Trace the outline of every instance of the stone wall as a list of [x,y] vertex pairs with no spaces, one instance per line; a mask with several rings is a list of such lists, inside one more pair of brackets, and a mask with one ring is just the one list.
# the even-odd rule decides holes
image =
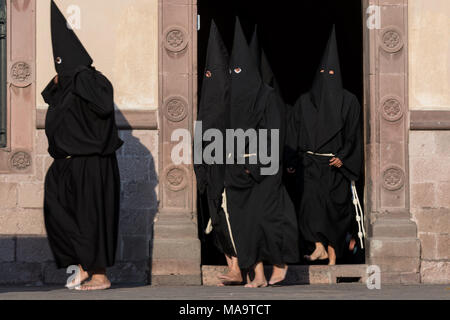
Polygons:
[[449,235],[450,229],[450,131],[412,131],[410,135],[410,163],[411,185],[411,209],[413,218],[417,224],[418,230],[418,236],[421,242],[421,280],[425,283],[448,283],[450,272],[450,239]]
[[417,224],[418,237],[421,243],[421,262],[420,267],[421,281],[425,283],[450,283],[450,277],[450,122],[450,92],[448,88],[450,81],[450,57],[449,42],[442,40],[450,38],[450,2],[446,0],[417,0],[409,2],[409,91],[410,109],[412,113],[412,129],[419,131],[410,131],[409,153],[410,157],[410,206],[413,219]]

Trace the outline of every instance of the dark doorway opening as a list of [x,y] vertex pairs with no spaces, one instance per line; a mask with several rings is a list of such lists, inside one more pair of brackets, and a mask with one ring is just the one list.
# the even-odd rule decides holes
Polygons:
[[[260,42],[267,55],[281,88],[283,97],[287,104],[294,105],[301,94],[309,90],[326,44],[333,24],[337,25],[336,29],[344,86],[358,97],[362,106],[364,89],[363,80],[363,41],[362,0],[356,0],[339,1],[333,0],[280,0],[276,1],[262,0],[229,0],[225,1],[209,0],[198,0],[198,10],[200,17],[201,27],[198,36],[198,67],[199,74],[203,74],[205,60],[211,20],[214,19],[229,50],[231,53],[234,31],[235,16],[239,16],[248,40],[250,40],[256,24],[258,28]],[[220,265],[225,264],[225,260],[214,247],[211,240],[199,230],[202,239],[202,265]],[[364,252],[360,251],[358,255],[350,254],[339,263],[364,263]],[[359,196],[362,200],[364,178],[360,178]],[[199,198],[198,205],[200,210],[206,210],[206,204]],[[202,77],[199,77],[199,94],[201,94]]]

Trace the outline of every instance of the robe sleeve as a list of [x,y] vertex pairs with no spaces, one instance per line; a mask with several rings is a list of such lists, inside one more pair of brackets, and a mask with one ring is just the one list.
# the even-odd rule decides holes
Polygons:
[[54,82],[54,77],[48,84],[42,92],[43,93],[41,93],[44,100],[48,105],[50,105],[54,104],[54,97],[57,90],[57,86]]
[[344,175],[349,179],[353,181],[357,181],[361,173],[363,157],[363,148],[361,127],[360,118],[361,108],[357,98],[353,96],[345,122],[344,127],[344,143],[343,148],[335,155],[343,162],[343,166],[341,169]]
[[101,118],[108,118],[114,110],[114,96],[112,84],[110,82],[104,75],[92,68],[84,68],[76,75],[74,83],[74,93],[89,102],[88,107]]
[[[270,153],[272,149],[272,145],[271,130],[276,129],[280,131],[282,124],[283,126],[282,115],[279,109],[284,108],[281,101],[275,94],[271,94],[268,98],[266,104],[263,117],[261,122],[258,127],[258,130],[263,129],[267,129],[267,152]],[[261,169],[265,167],[269,167],[272,165],[270,163],[266,165],[259,162],[259,159],[257,164],[249,164],[245,165],[245,168],[250,171],[250,174],[256,182],[261,183],[266,176],[261,174]],[[279,141],[278,143],[281,148],[275,152],[280,152],[280,150],[283,150],[282,145],[283,141]],[[260,147],[258,142],[258,152]],[[280,139],[282,138],[280,134]],[[278,155],[281,157],[281,154]],[[272,155],[269,157],[272,158]],[[258,139],[259,142],[259,136]]]

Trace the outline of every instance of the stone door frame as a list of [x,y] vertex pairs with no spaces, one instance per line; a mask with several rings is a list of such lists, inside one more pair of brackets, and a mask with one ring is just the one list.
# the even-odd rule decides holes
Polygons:
[[[366,171],[365,208],[368,233],[367,244],[367,262],[381,267],[385,282],[419,282],[420,243],[417,237],[416,225],[412,222],[409,207],[409,156],[408,143],[410,126],[408,100],[408,0],[361,0],[363,4],[362,20],[365,24],[369,6],[377,6],[380,12],[381,28],[372,30],[364,26],[364,80],[365,90],[364,99]],[[159,220],[155,225],[155,238],[152,275],[153,283],[185,283],[200,284],[200,245],[197,239],[196,229],[191,227],[196,221],[196,187],[192,166],[176,166],[171,163],[170,156],[171,147],[170,136],[175,129],[184,128],[193,131],[193,123],[196,118],[197,90],[197,0],[159,0],[160,24],[159,90],[160,94],[159,125],[160,130],[159,165],[160,178],[159,195]],[[187,260],[183,253],[171,247],[171,240],[176,242],[182,238],[190,239],[187,247],[195,253],[195,259]],[[179,227],[178,234],[173,234],[167,239],[162,239],[165,228]],[[187,271],[176,267],[181,264],[189,266]],[[175,267],[170,264],[178,260]]]

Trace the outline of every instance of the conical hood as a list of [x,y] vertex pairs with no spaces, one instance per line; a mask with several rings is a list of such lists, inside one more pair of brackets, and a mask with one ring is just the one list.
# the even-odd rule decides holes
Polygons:
[[258,31],[258,26],[255,26],[255,30],[252,37],[250,44],[250,49],[253,56],[255,60],[255,62],[259,69],[260,69],[261,65],[261,60],[262,52],[261,47],[259,42]]
[[229,66],[229,56],[226,47],[215,23],[212,21],[207,51],[207,55],[201,93],[198,120],[203,122],[203,130],[223,127],[225,123],[224,119],[226,114],[229,110],[230,79]]
[[321,62],[316,74],[311,91],[311,97],[316,108],[318,108],[318,122],[316,146],[318,148],[325,143],[341,129],[343,125],[341,114],[344,90],[342,81],[335,27],[334,24]]
[[280,87],[277,81],[268,59],[264,49],[262,49],[259,42],[258,31],[258,27],[256,26],[250,45],[250,47],[252,54],[255,58],[263,83],[275,89],[281,97],[281,92]]
[[333,25],[332,31],[329,38],[327,45],[320,64],[315,76],[311,92],[312,92],[316,106],[320,107],[323,98],[323,93],[330,90],[335,92],[343,90],[342,80],[336,36],[335,26]]
[[55,68],[58,74],[63,74],[74,70],[79,66],[90,66],[94,62],[74,32],[68,26],[68,24],[65,18],[53,0],[51,2],[51,29],[54,59],[55,63]]
[[259,111],[255,109],[256,101],[262,82],[258,67],[246,39],[238,18],[236,21],[233,49],[230,62],[231,80],[231,113],[232,125],[237,128],[250,128],[255,125],[256,117]]

